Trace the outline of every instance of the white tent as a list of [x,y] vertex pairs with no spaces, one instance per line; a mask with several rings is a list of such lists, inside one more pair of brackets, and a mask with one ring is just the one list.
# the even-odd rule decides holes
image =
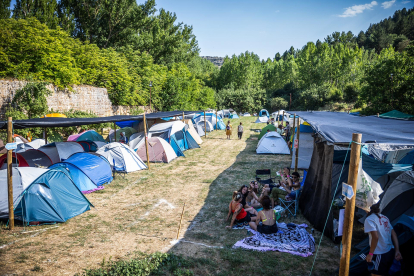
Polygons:
[[242,115],[243,116],[251,116],[250,113],[247,112]]
[[270,119],[266,116],[261,116],[263,117],[258,117],[256,121],[254,122],[257,123],[268,123],[266,122]]
[[125,172],[127,173],[140,170],[147,168],[146,166],[139,156],[131,148],[124,144],[116,142],[112,142],[100,148],[96,153],[101,155],[105,157],[109,162],[113,168],[114,171],[121,172]]
[[36,149],[40,148],[40,147],[45,145],[45,140],[43,139],[36,139],[28,143],[20,143],[17,145],[17,149],[14,151],[18,153],[26,151],[32,149]]
[[[204,120],[200,121],[196,123],[199,129],[200,128],[201,128],[203,132],[205,132],[205,128],[206,126],[207,132],[212,132],[214,130],[214,126],[208,121],[207,122],[206,120],[204,125]],[[200,132],[197,133],[201,136],[205,134],[203,133],[201,135]]]
[[153,136],[161,136],[164,138],[163,134],[166,133],[167,137],[168,138],[173,135],[177,132],[182,131],[185,126],[185,124],[181,121],[174,121],[170,122],[162,123],[154,125],[150,128],[148,132],[148,136],[149,138]]
[[[150,162],[163,162],[168,163],[177,157],[176,153],[168,142],[162,138],[158,137],[153,137],[148,139],[148,153]],[[147,160],[145,144],[145,139],[142,139],[140,143],[137,146],[137,153],[141,159],[146,162]]]
[[131,149],[136,150],[141,141],[144,140],[145,136],[145,134],[143,130],[142,132],[134,133],[134,134],[130,136],[130,140],[129,140],[128,144]]
[[229,117],[230,115],[230,111],[227,109],[222,109],[224,110],[220,110],[217,112],[217,116],[221,117],[222,118]]
[[197,132],[193,125],[192,120],[185,120],[188,126],[188,128],[187,130],[194,139],[199,145],[203,143],[203,142],[200,136]]
[[43,146],[38,149],[39,150],[45,153],[51,160],[53,164],[63,161],[69,158],[72,154],[80,152],[84,152],[84,150],[82,146],[76,142],[55,142]]
[[285,141],[281,135],[274,131],[265,134],[260,140],[257,146],[256,153],[259,154],[290,154],[290,151]]
[[[37,168],[29,167],[21,167],[17,168],[12,168],[13,182],[13,198],[14,206],[15,208],[19,200],[19,197],[26,188],[35,180],[48,170],[46,169]],[[0,218],[8,218],[9,213],[8,206],[8,197],[7,170],[0,170]]]

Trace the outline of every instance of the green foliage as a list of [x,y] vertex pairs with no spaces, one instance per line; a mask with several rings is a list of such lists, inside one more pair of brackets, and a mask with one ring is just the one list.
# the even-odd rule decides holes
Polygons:
[[102,268],[97,269],[87,270],[81,275],[86,276],[103,276],[132,275],[164,275],[169,274],[179,276],[190,276],[195,274],[188,268],[192,268],[195,264],[184,258],[173,254],[161,253],[158,252],[150,255],[143,255],[141,258],[133,259],[127,261],[109,262],[107,265],[103,260]]
[[11,0],[3,0],[1,1],[0,2],[0,19],[6,19],[10,18],[10,8]]
[[[18,110],[16,111],[26,114],[29,119],[33,118],[37,118],[43,116],[48,113],[47,96],[53,92],[46,88],[47,83],[37,82],[29,82],[21,89],[17,90],[15,95],[12,101],[12,105]],[[21,114],[16,116],[17,117],[21,117]]]
[[250,112],[256,111],[266,104],[266,95],[265,90],[261,89],[235,89],[232,85],[231,87],[220,90],[216,95],[216,99],[219,109],[226,107],[227,108],[231,108],[240,112]]
[[56,15],[57,7],[58,7],[57,0],[16,0],[16,2],[13,11],[13,18],[18,19],[26,19],[32,17],[34,17],[42,23],[46,24],[50,28],[55,28],[58,26],[59,20]]
[[271,98],[270,104],[273,110],[287,109],[288,103],[284,98],[280,97],[276,97],[272,99]]

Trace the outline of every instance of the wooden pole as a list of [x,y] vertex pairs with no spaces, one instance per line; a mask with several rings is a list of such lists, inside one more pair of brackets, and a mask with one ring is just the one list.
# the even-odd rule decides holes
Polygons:
[[[205,133],[205,138],[207,138],[207,134],[206,123],[206,113],[204,109],[204,119]],[[217,122],[217,117],[216,120]]]
[[352,186],[354,194],[350,201],[347,197],[346,202],[342,241],[342,253],[340,261],[340,267],[339,276],[349,276],[349,270],[350,260],[351,244],[354,218],[356,190],[357,184],[357,176],[359,167],[360,157],[361,141],[362,135],[357,133],[353,133],[352,138],[351,152],[348,177],[348,185]]
[[184,211],[185,207],[185,203],[184,203],[181,215],[180,222],[178,230],[176,239],[178,240],[181,227],[183,216]]
[[[293,127],[294,128],[292,128],[294,133],[293,134],[293,143],[294,143],[296,131],[295,128],[296,118],[296,114],[294,114]],[[293,148],[292,146],[291,156],[293,153]]]
[[[116,142],[116,124],[114,121],[114,142]],[[110,142],[112,142],[111,140]]]
[[182,120],[183,124],[185,121],[185,116],[183,111]]
[[47,132],[47,128],[44,128],[45,138],[45,144],[48,144],[48,137]]
[[[14,218],[13,197],[13,191],[12,170],[12,154],[13,150],[8,150],[7,153],[7,171],[8,193],[8,197],[9,219],[9,230],[14,230]],[[8,117],[7,138],[7,143],[11,143],[13,142],[12,121],[12,117]]]
[[144,128],[145,142],[146,152],[147,162],[147,166],[150,171],[149,157],[148,148],[147,129],[146,124],[146,119],[145,112],[143,116],[144,124]]
[[277,119],[277,126],[276,127],[280,126],[279,125],[279,112],[278,110]]
[[377,117],[379,117],[379,113],[377,113]]
[[217,117],[218,113],[216,109],[216,130],[218,130],[218,115]]
[[282,120],[282,127],[284,124],[284,117],[285,111],[283,111]]
[[300,118],[298,118],[297,131],[297,144],[295,154],[295,172],[297,172],[298,166],[298,161],[299,147],[300,131]]

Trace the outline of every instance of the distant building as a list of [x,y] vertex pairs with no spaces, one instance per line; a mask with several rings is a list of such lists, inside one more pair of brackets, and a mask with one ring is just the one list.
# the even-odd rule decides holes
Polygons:
[[221,67],[224,61],[224,58],[223,57],[211,56],[202,56],[202,58],[209,60],[215,65],[219,67]]

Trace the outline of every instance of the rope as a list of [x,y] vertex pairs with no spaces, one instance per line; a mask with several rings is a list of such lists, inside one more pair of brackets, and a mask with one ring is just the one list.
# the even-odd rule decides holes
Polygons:
[[[330,206],[327,217],[322,233],[321,238],[319,242],[317,250],[315,254],[315,258],[314,258],[311,270],[309,276],[311,276],[316,260],[317,256],[320,246],[321,242],[323,238],[326,227],[333,204],[334,200],[334,196],[330,205]],[[340,174],[337,185],[336,186],[334,195],[336,194],[339,184],[343,171],[343,169],[345,165],[349,151],[349,149],[352,143],[356,143],[359,144],[357,142],[351,141],[349,144],[348,148]]]

